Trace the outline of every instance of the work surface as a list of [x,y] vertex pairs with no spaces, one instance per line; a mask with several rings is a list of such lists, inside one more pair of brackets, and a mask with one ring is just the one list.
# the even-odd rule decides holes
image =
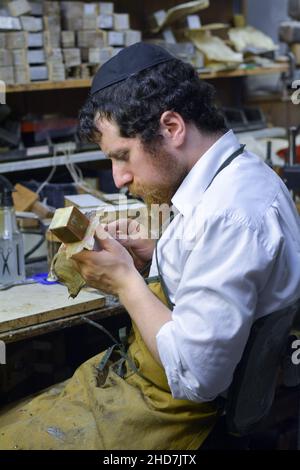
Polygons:
[[[17,286],[8,290],[0,291],[0,338],[8,337],[12,337],[18,332],[25,331],[34,331],[40,327],[44,326],[46,330],[51,329],[50,325],[69,325],[71,321],[67,321],[88,312],[98,312],[102,310],[106,302],[106,297],[94,290],[90,291],[82,290],[78,296],[74,299],[68,298],[68,293],[66,287],[58,284],[47,285],[37,284],[28,284],[30,285]],[[115,302],[113,302],[115,307],[119,305]],[[109,304],[110,309],[112,306],[111,300]]]

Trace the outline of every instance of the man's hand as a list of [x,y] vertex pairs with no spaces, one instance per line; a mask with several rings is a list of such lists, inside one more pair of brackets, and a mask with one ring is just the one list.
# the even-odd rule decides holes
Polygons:
[[103,225],[98,225],[95,235],[96,241],[100,248],[100,251],[91,251],[85,250],[71,257],[77,262],[81,274],[89,286],[102,290],[107,293],[118,295],[122,291],[126,289],[126,285],[131,278],[140,277],[134,265],[133,259],[128,252],[118,241],[114,240],[108,232],[104,230]]
[[147,262],[151,260],[155,246],[155,240],[148,238],[148,233],[146,228],[135,220],[123,218],[109,224],[104,227],[107,232],[117,240],[129,251],[133,258],[135,266],[139,270],[143,269],[147,263]]

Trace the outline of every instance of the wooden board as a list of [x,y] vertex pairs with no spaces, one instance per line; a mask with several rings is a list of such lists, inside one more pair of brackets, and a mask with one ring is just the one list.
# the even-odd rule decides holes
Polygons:
[[56,319],[101,308],[105,305],[105,297],[96,291],[89,292],[84,290],[74,299],[69,298],[66,287],[58,284],[47,285],[37,284],[27,284],[29,285],[18,286],[0,292],[0,332],[17,329],[42,323]]

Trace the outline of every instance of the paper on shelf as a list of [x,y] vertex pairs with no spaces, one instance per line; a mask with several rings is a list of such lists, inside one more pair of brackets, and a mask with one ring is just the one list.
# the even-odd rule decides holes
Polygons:
[[195,44],[196,48],[202,52],[205,56],[208,61],[212,61],[230,63],[239,63],[243,62],[243,54],[235,52],[228,46],[219,38],[211,35],[209,31],[187,31],[187,34],[191,41]]
[[265,35],[264,33],[250,26],[235,28],[231,28],[228,32],[229,37],[234,46],[237,51],[242,52],[247,52],[256,53],[269,51],[273,51],[278,49],[278,47],[269,36]]
[[[157,25],[151,29],[152,32],[157,33],[163,28],[181,19],[188,15],[190,15],[208,7],[209,7],[209,0],[195,0],[197,1],[192,1],[181,4],[173,7],[166,11],[162,10],[156,13],[162,13],[159,20]],[[157,19],[157,17],[154,12],[154,17],[155,15]]]

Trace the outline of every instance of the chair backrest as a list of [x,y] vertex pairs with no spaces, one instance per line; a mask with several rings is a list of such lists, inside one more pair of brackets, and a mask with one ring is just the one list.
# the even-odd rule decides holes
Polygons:
[[274,398],[280,365],[285,349],[294,318],[299,308],[299,300],[290,306],[258,319],[253,325],[242,358],[235,371],[232,383],[229,390],[225,406],[226,418],[228,432],[237,434],[241,436],[249,434],[255,430],[264,418],[268,415]]

